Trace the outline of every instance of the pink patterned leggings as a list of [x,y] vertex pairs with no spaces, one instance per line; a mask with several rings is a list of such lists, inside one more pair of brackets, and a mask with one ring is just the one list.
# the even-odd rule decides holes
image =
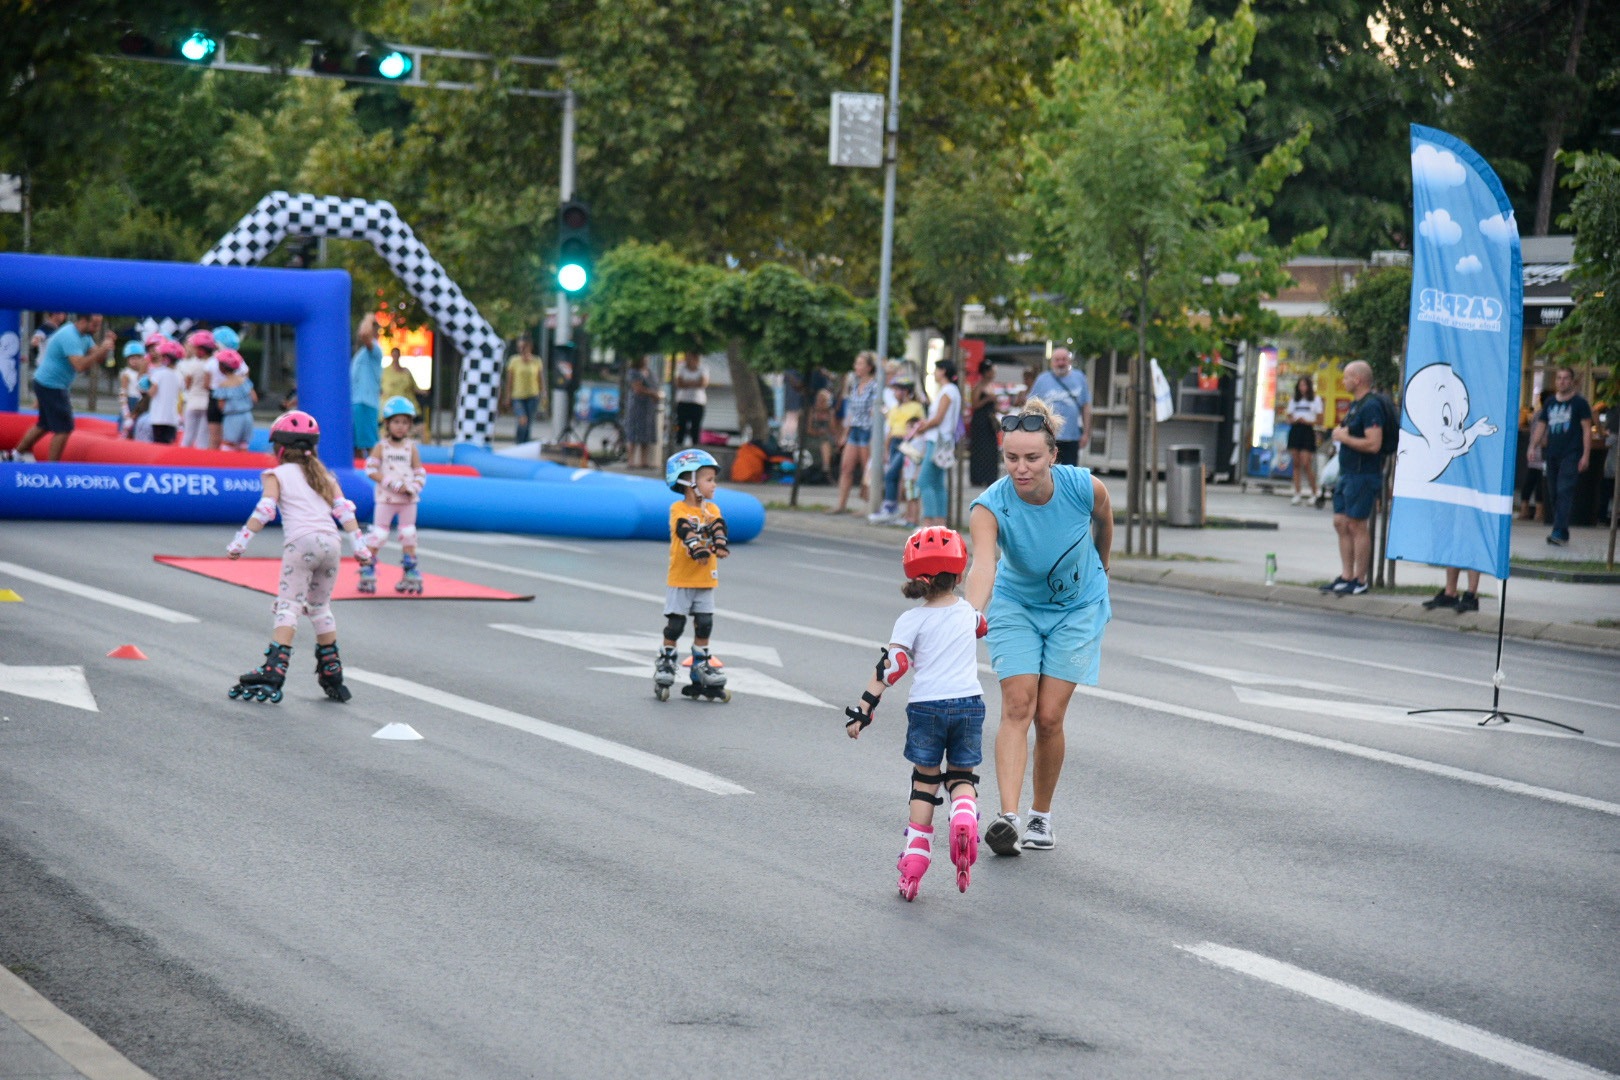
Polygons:
[[336,533],[320,532],[306,535],[285,544],[277,599],[273,605],[275,627],[295,627],[300,613],[307,616],[317,634],[335,632],[336,624],[329,604],[341,559],[341,539]]

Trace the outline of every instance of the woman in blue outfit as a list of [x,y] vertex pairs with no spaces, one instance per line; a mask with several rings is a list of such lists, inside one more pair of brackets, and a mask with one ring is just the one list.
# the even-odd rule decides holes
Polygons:
[[[1001,417],[1002,457],[1007,472],[972,504],[969,521],[974,560],[964,588],[967,601],[988,619],[987,645],[1001,688],[1001,720],[994,747],[1001,812],[984,833],[985,842],[1000,856],[1054,847],[1050,808],[1065,756],[1064,720],[1075,686],[1097,684],[1103,628],[1111,616],[1107,577],[1114,528],[1108,489],[1085,468],[1057,464],[1057,437],[1063,421],[1040,399],[1030,399],[1021,411]],[[1031,816],[1020,839],[1019,810],[1032,723],[1035,731]]]

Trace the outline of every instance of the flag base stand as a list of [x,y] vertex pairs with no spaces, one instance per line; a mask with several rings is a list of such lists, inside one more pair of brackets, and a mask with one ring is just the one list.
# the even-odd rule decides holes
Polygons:
[[[1503,680],[1501,662],[1505,632],[1505,614],[1507,579],[1501,581],[1502,589],[1499,612],[1496,659],[1496,667],[1493,677],[1493,695],[1490,710],[1479,722],[1477,726],[1487,726],[1494,723],[1507,724],[1513,719],[1532,720],[1578,734],[1584,734],[1583,729],[1535,715],[1507,712],[1499,708],[1501,687]],[[1457,713],[1479,713],[1478,708],[1443,708],[1410,710],[1406,713],[1410,716],[1432,714]]]

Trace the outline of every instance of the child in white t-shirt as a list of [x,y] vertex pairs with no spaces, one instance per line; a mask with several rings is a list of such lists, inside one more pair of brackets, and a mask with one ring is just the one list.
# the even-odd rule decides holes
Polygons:
[[931,860],[934,808],[944,801],[937,793],[942,782],[952,799],[949,821],[951,859],[956,868],[958,889],[965,892],[977,854],[979,838],[976,787],[981,778],[971,770],[982,762],[983,699],[977,671],[977,640],[987,632],[984,617],[954,593],[967,568],[968,555],[961,535],[940,525],[917,530],[906,541],[903,558],[904,596],[925,601],[899,617],[859,707],[846,708],[846,731],[853,740],[871,722],[883,691],[909,672],[914,675],[907,709],[908,729],[904,755],[913,765],[909,820],[898,864],[900,896],[913,901]]

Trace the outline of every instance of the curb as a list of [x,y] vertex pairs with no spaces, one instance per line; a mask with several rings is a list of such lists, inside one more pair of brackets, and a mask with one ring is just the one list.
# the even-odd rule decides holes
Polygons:
[[0,1011],[87,1080],[155,1080],[152,1076],[129,1061],[78,1021],[64,1012],[9,970],[0,965]]
[[1620,585],[1620,572],[1569,570],[1563,570],[1541,566],[1532,566],[1515,562],[1510,565],[1513,573],[1526,578],[1581,584],[1593,584]]
[[[1211,577],[1177,569],[1173,563],[1146,564],[1120,559],[1115,561],[1109,574],[1113,580],[1301,608],[1417,623],[1460,632],[1495,635],[1497,614],[1424,610],[1421,597],[1387,596],[1373,593],[1354,598],[1325,595],[1314,587],[1284,584],[1272,585]],[[902,529],[870,526],[854,515],[834,516],[807,511],[767,511],[764,533],[837,540],[896,552],[907,533]],[[1510,617],[1505,620],[1505,635],[1516,639],[1557,644],[1620,654],[1620,630],[1566,623],[1553,623]]]

